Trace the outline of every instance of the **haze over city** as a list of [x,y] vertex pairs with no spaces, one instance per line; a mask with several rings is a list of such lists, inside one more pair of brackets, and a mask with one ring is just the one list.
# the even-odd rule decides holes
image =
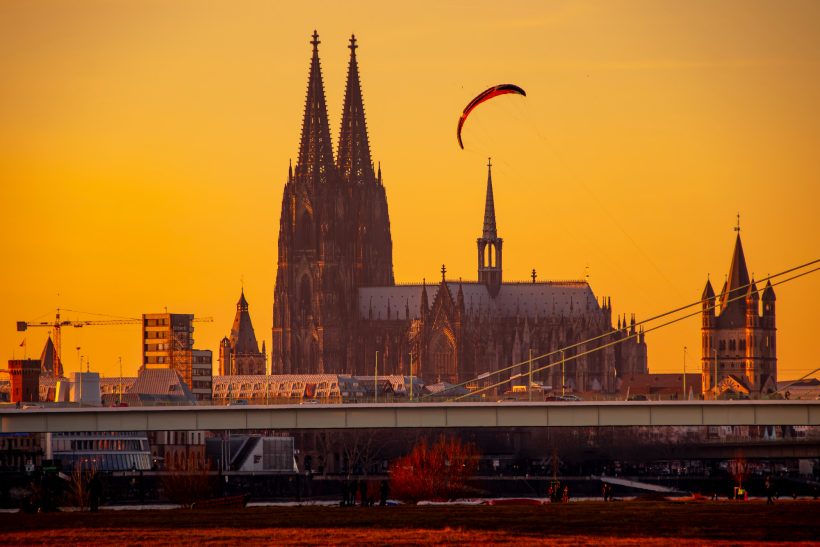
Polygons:
[[[0,169],[4,199],[0,203],[0,231],[7,256],[2,278],[4,305],[0,311],[0,351],[4,360],[20,355],[39,356],[47,330],[14,331],[16,320],[51,320],[57,307],[122,317],[165,311],[214,317],[214,323],[196,323],[196,347],[215,350],[229,330],[243,284],[258,338],[270,342],[280,205],[290,159],[297,159],[312,31],[318,30],[332,141],[337,143],[351,32],[355,35],[373,159],[381,164],[390,210],[396,282],[436,281],[443,262],[451,278],[475,279],[475,238],[480,235],[484,208],[487,157],[491,156],[499,237],[505,238],[505,278],[526,280],[534,267],[540,279],[587,279],[598,296],[611,296],[615,316],[634,313],[641,319],[699,299],[708,275],[718,290],[729,268],[738,212],[749,270],[759,278],[817,258],[820,224],[816,194],[816,151],[820,142],[820,51],[818,5],[728,2],[718,4],[590,3],[433,4],[408,12],[374,2],[343,9],[336,6],[286,7],[260,2],[209,5],[96,3],[42,6],[19,2],[0,5]],[[778,287],[778,377],[795,378],[817,367],[820,350],[813,340],[820,300],[820,277],[810,276]],[[116,375],[118,356],[133,376],[140,363],[140,332],[134,325],[64,329],[63,358],[67,373],[77,369],[76,346],[103,375]],[[681,370],[684,346],[689,347],[689,366],[696,370],[700,344],[699,318],[648,335],[649,367],[655,373]],[[465,150],[459,149],[454,132],[461,109],[479,90],[507,80],[527,89],[527,99],[502,98],[471,119],[464,131]],[[102,318],[68,311],[64,317]]]

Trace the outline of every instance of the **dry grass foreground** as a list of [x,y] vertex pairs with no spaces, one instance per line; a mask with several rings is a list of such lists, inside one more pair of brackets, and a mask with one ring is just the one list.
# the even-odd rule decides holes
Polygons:
[[763,542],[802,542],[810,545],[820,541],[820,502],[787,501],[769,507],[761,502],[587,502],[538,506],[413,506],[358,508],[322,507],[274,507],[222,510],[106,511],[98,513],[0,514],[3,543],[7,545],[58,544],[175,545],[272,544],[281,545],[374,544],[379,545],[452,544],[473,544],[522,545],[531,544],[576,545],[580,544],[639,545],[656,544],[701,545],[705,542],[736,545]]

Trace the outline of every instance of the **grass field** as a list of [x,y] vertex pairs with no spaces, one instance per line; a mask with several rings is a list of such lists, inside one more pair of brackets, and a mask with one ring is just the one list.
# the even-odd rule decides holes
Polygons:
[[0,514],[3,543],[7,545],[27,544],[206,545],[235,544],[302,545],[353,544],[410,545],[422,543],[523,545],[548,543],[558,545],[599,544],[622,545],[701,545],[705,542],[736,545],[763,542],[797,542],[820,544],[820,502],[786,500],[771,507],[762,502],[585,502],[539,506],[413,506],[358,508],[322,507],[272,507],[222,510],[104,511],[98,513]]

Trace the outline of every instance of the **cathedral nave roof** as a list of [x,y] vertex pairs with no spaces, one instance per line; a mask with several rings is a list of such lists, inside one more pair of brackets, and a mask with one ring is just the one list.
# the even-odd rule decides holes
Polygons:
[[[513,317],[582,316],[588,311],[600,309],[596,298],[588,284],[582,282],[569,282],[503,283],[496,299],[491,297],[485,284],[474,282],[461,283],[467,315],[489,312],[490,316],[503,317]],[[358,291],[359,317],[365,319],[370,317],[371,309],[373,319],[387,320],[388,301],[390,312],[390,319],[405,319],[405,305],[409,306],[411,319],[419,319],[423,284],[382,287],[360,287]],[[459,281],[447,281],[446,284],[452,295],[457,295],[459,288]],[[441,284],[427,287],[430,297],[430,301],[434,301]]]

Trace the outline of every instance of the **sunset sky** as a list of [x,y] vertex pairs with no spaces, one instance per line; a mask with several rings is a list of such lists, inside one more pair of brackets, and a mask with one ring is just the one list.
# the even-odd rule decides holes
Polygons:
[[[542,279],[579,279],[586,273],[597,296],[611,296],[615,314],[636,313],[638,320],[699,299],[708,274],[718,291],[729,268],[738,211],[749,271],[759,278],[820,257],[820,2],[344,2],[252,2],[90,1],[0,2],[0,234],[4,259],[0,282],[0,360],[23,355],[15,320],[50,320],[58,307],[123,317],[167,311],[215,318],[195,327],[196,348],[213,349],[215,367],[219,340],[230,331],[242,279],[257,337],[270,345],[279,213],[289,159],[297,157],[313,32],[317,30],[333,140],[337,143],[351,32],[355,35],[372,152],[382,167],[392,227],[396,282],[435,281],[444,262],[450,278],[476,279],[476,243],[483,221],[487,156],[492,156],[498,231],[504,239],[504,277],[509,280],[527,279],[533,267]],[[776,288],[779,378],[793,378],[820,366],[820,272]],[[140,327],[133,325],[63,329],[65,371],[77,371],[76,346],[104,375],[116,375],[119,355],[129,376],[140,364]],[[687,345],[689,372],[700,368],[700,319],[694,318],[647,336],[651,372],[680,371]],[[508,95],[481,106],[466,123],[461,151],[454,131],[463,106],[484,88],[507,81],[524,87],[528,97]],[[38,358],[48,331],[34,328],[25,334],[29,355]],[[66,312],[66,318],[105,319],[101,316]]]

